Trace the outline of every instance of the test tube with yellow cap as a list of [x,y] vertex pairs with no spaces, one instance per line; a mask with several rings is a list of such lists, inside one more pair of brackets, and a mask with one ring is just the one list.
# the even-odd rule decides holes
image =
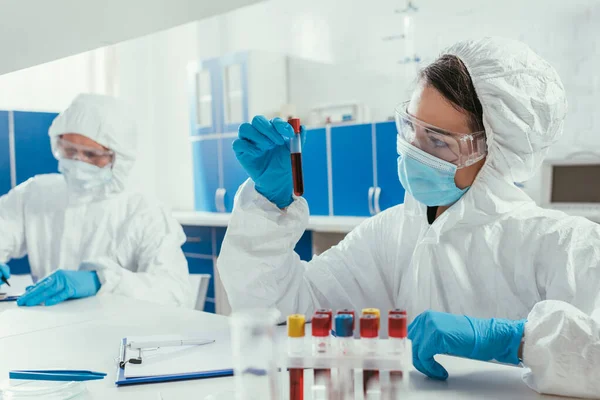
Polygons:
[[[298,314],[293,314],[288,316],[287,322],[288,332],[288,352],[291,356],[298,355],[302,356],[304,349],[305,327],[306,320],[304,315]],[[290,382],[290,400],[303,400],[303,395],[304,379],[303,369],[299,368],[292,368],[289,370]]]
[[380,310],[376,308],[366,308],[362,309],[362,315],[375,315],[377,319],[377,328],[379,331],[380,327]]

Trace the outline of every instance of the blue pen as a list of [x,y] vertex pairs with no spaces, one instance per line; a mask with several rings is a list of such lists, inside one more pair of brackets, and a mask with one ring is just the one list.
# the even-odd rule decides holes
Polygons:
[[97,380],[104,379],[107,374],[106,373],[83,370],[14,370],[9,372],[9,379],[34,380],[57,381],[78,381]]
[[1,279],[3,283],[7,284],[10,288],[11,285],[10,284],[6,278],[7,277],[1,276],[0,279]]

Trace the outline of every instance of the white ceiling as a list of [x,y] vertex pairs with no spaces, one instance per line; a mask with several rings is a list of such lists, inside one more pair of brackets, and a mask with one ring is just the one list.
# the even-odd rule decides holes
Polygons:
[[0,0],[0,74],[18,70],[97,48],[142,36],[189,22],[205,18],[261,1],[262,0]]

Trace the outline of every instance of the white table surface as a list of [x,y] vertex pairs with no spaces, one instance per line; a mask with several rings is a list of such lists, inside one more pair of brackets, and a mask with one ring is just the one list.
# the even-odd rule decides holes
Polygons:
[[[119,387],[114,385],[120,339],[127,336],[177,333],[188,334],[223,329],[228,326],[228,318],[202,312],[164,307],[115,296],[98,296],[93,298],[67,302],[53,307],[18,308],[14,303],[0,303],[0,380],[6,380],[10,369],[31,369],[52,368],[87,369],[109,373],[105,380],[87,382],[89,393],[81,399],[140,399],[148,400],[203,399],[210,394],[227,393],[234,387],[232,377]],[[438,359],[448,370],[450,377],[446,382],[434,381],[426,378],[411,367],[406,380],[402,399],[430,399],[439,396],[445,399],[544,399],[553,397],[539,395],[528,388],[521,380],[522,369],[513,367],[442,356]]]

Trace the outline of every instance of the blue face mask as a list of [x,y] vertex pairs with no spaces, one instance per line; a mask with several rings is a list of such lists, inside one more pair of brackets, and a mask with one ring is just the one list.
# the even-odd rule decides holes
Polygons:
[[454,165],[431,155],[399,139],[397,149],[399,155],[398,160],[398,173],[400,181],[406,191],[414,197],[419,202],[428,206],[444,206],[454,204],[469,188],[459,189],[456,185],[454,179],[456,173],[457,167]]

